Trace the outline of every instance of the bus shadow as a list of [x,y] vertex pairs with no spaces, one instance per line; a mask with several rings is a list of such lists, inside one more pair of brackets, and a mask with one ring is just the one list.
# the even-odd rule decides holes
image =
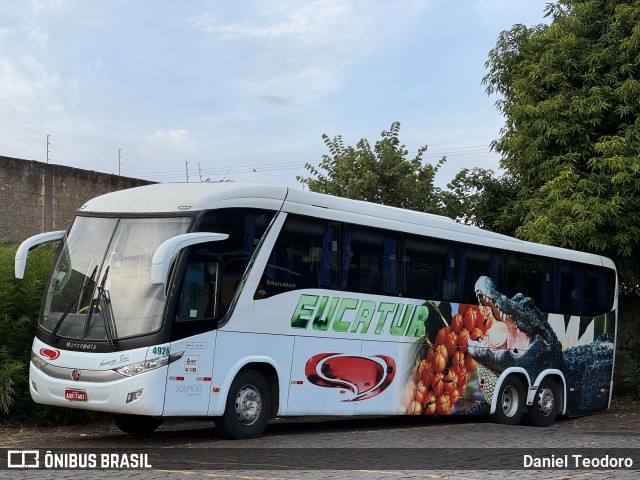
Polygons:
[[[467,416],[436,417],[414,416],[375,416],[353,417],[295,417],[277,418],[270,421],[261,438],[289,437],[293,435],[312,435],[320,433],[343,432],[355,431],[360,432],[373,429],[377,431],[388,429],[436,426],[492,422],[488,417],[465,415]],[[118,446],[138,444],[143,441],[146,446],[160,446],[170,444],[176,447],[190,447],[196,445],[227,442],[232,446],[235,442],[222,438],[211,419],[167,419],[159,429],[150,434],[142,436],[134,436],[115,430],[93,438],[100,443],[118,442]]]
[[328,431],[369,430],[374,427],[376,430],[387,429],[433,426],[447,424],[486,423],[491,420],[486,417],[465,415],[467,416],[434,417],[420,416],[376,416],[354,417],[308,417],[280,419],[276,419],[270,422],[264,434],[266,436],[285,434],[308,434]]
[[[478,424],[487,426],[493,424],[497,427],[514,428],[496,425],[491,416],[462,415],[458,416],[372,416],[350,417],[326,417],[322,416],[277,418],[270,421],[263,435],[256,439],[241,441],[254,443],[258,446],[263,443],[270,444],[280,437],[289,439],[296,436],[302,437],[311,435],[355,432],[359,438],[364,438],[363,433],[372,430],[376,431],[387,430],[435,427]],[[166,420],[158,430],[145,436],[133,436],[114,429],[109,432],[93,435],[90,441],[93,446],[108,446],[112,444],[122,447],[129,446],[162,447],[182,448],[203,447],[240,447],[240,442],[223,438],[217,429],[213,419],[172,418]],[[575,418],[558,417],[555,425],[560,428],[565,428],[585,417]]]

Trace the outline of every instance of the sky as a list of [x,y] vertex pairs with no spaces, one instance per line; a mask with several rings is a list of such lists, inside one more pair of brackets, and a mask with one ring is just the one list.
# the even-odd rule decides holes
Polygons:
[[490,150],[490,143],[497,138],[504,121],[482,83],[489,51],[495,46],[499,33],[518,23],[530,26],[545,22],[544,9],[549,0],[228,0],[128,0],[0,0],[0,155],[164,182],[236,181],[302,187],[295,176],[309,176],[305,163],[317,165],[328,152],[321,135],[342,136],[345,145],[354,145],[363,137],[373,145],[395,120],[401,123],[399,138],[413,156],[424,144],[429,148],[424,158],[434,164],[443,154],[448,158],[435,180],[443,188],[463,166],[499,169],[499,156]]

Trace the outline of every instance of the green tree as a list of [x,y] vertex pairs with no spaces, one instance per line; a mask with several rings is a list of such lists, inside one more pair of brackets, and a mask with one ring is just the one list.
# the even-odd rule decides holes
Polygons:
[[307,178],[298,175],[297,179],[312,191],[430,213],[438,213],[442,210],[441,201],[441,189],[434,186],[434,177],[440,167],[445,161],[444,156],[434,165],[423,162],[423,156],[428,146],[421,146],[414,158],[408,159],[409,152],[399,139],[400,122],[394,122],[389,131],[382,131],[381,136],[372,149],[367,139],[361,139],[355,147],[345,146],[340,135],[330,139],[325,133],[322,137],[330,153],[324,155],[318,167],[308,164],[304,165],[311,175]]
[[629,287],[639,286],[640,197],[640,2],[636,0],[561,0],[546,7],[552,23],[529,28],[519,24],[501,34],[487,61],[488,74],[484,78],[488,94],[498,94],[497,107],[505,116],[506,123],[493,147],[502,155],[501,166],[507,171],[514,194],[513,199],[501,206],[503,224],[517,226],[515,234],[524,239],[605,254],[617,261],[623,283]]
[[483,228],[509,235],[513,235],[517,226],[511,222],[512,217],[505,217],[502,213],[502,209],[517,193],[508,174],[498,178],[492,170],[477,168],[463,168],[447,186],[448,190],[442,191],[441,196],[443,207],[443,214],[466,224],[471,224]]

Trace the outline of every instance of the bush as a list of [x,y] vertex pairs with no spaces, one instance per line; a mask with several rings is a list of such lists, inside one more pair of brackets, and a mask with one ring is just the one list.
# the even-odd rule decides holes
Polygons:
[[52,245],[43,245],[30,252],[24,279],[19,280],[14,277],[14,260],[17,247],[0,240],[0,422],[15,421],[26,421],[37,424],[45,424],[49,423],[64,424],[85,420],[91,416],[74,411],[35,404],[31,398],[28,385],[28,375],[31,349],[36,330],[44,290],[52,263],[55,249]]
[[41,299],[54,251],[50,245],[32,251],[24,280],[19,280],[14,277],[14,261],[16,246],[1,242],[0,247],[0,336],[1,340],[0,347],[0,417],[28,416],[30,408],[24,408],[27,399],[31,401],[28,390],[28,368],[31,345],[36,328]]

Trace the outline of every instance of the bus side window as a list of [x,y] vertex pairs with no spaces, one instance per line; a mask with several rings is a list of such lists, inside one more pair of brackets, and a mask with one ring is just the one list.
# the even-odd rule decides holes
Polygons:
[[337,223],[326,220],[316,219],[290,214],[282,229],[263,273],[263,279],[254,297],[258,299],[297,289],[324,288],[335,288],[337,283],[338,243],[340,229]]
[[484,276],[490,277],[498,291],[502,291],[503,287],[503,280],[505,267],[504,256],[501,252],[483,248],[459,244],[457,259],[458,285],[458,301],[462,303],[477,304],[477,298],[475,290],[475,284],[479,277]]
[[399,271],[397,262],[398,236],[393,232],[355,225],[346,225],[343,231],[342,270],[342,288],[354,292],[387,295],[396,295],[398,291],[398,275]]
[[584,314],[583,301],[585,295],[584,268],[580,265],[561,262],[554,262],[553,267],[553,312],[563,314],[580,316]]
[[613,308],[614,287],[615,289],[613,270],[590,266],[586,268],[586,289],[585,293],[586,303],[586,316],[593,317],[607,313]]
[[[448,249],[445,243],[430,239],[413,236],[407,236],[404,243],[403,260],[403,295],[408,297],[429,300],[441,300],[447,283],[447,270],[452,271],[447,253]],[[453,275],[451,273],[448,280],[452,280]]]
[[215,298],[215,292],[209,300],[211,304],[220,301],[214,316],[220,318],[226,314],[244,274],[253,253],[274,215],[273,211],[254,209],[235,208],[209,211],[203,216],[196,231],[224,233],[229,235],[228,239],[206,245],[209,251],[218,253],[219,269],[217,273],[217,294],[220,298]]
[[217,308],[215,290],[219,275],[218,269],[219,265],[212,255],[202,252],[196,253],[190,253],[184,276],[178,297],[175,322],[184,322],[215,318]]
[[549,311],[550,305],[549,299],[550,295],[549,291],[550,285],[550,266],[548,261],[542,258],[530,256],[526,256],[520,253],[511,253],[508,255],[507,270],[507,278],[506,293],[508,297],[512,297],[517,294],[521,294],[532,299],[538,308],[542,311]]

